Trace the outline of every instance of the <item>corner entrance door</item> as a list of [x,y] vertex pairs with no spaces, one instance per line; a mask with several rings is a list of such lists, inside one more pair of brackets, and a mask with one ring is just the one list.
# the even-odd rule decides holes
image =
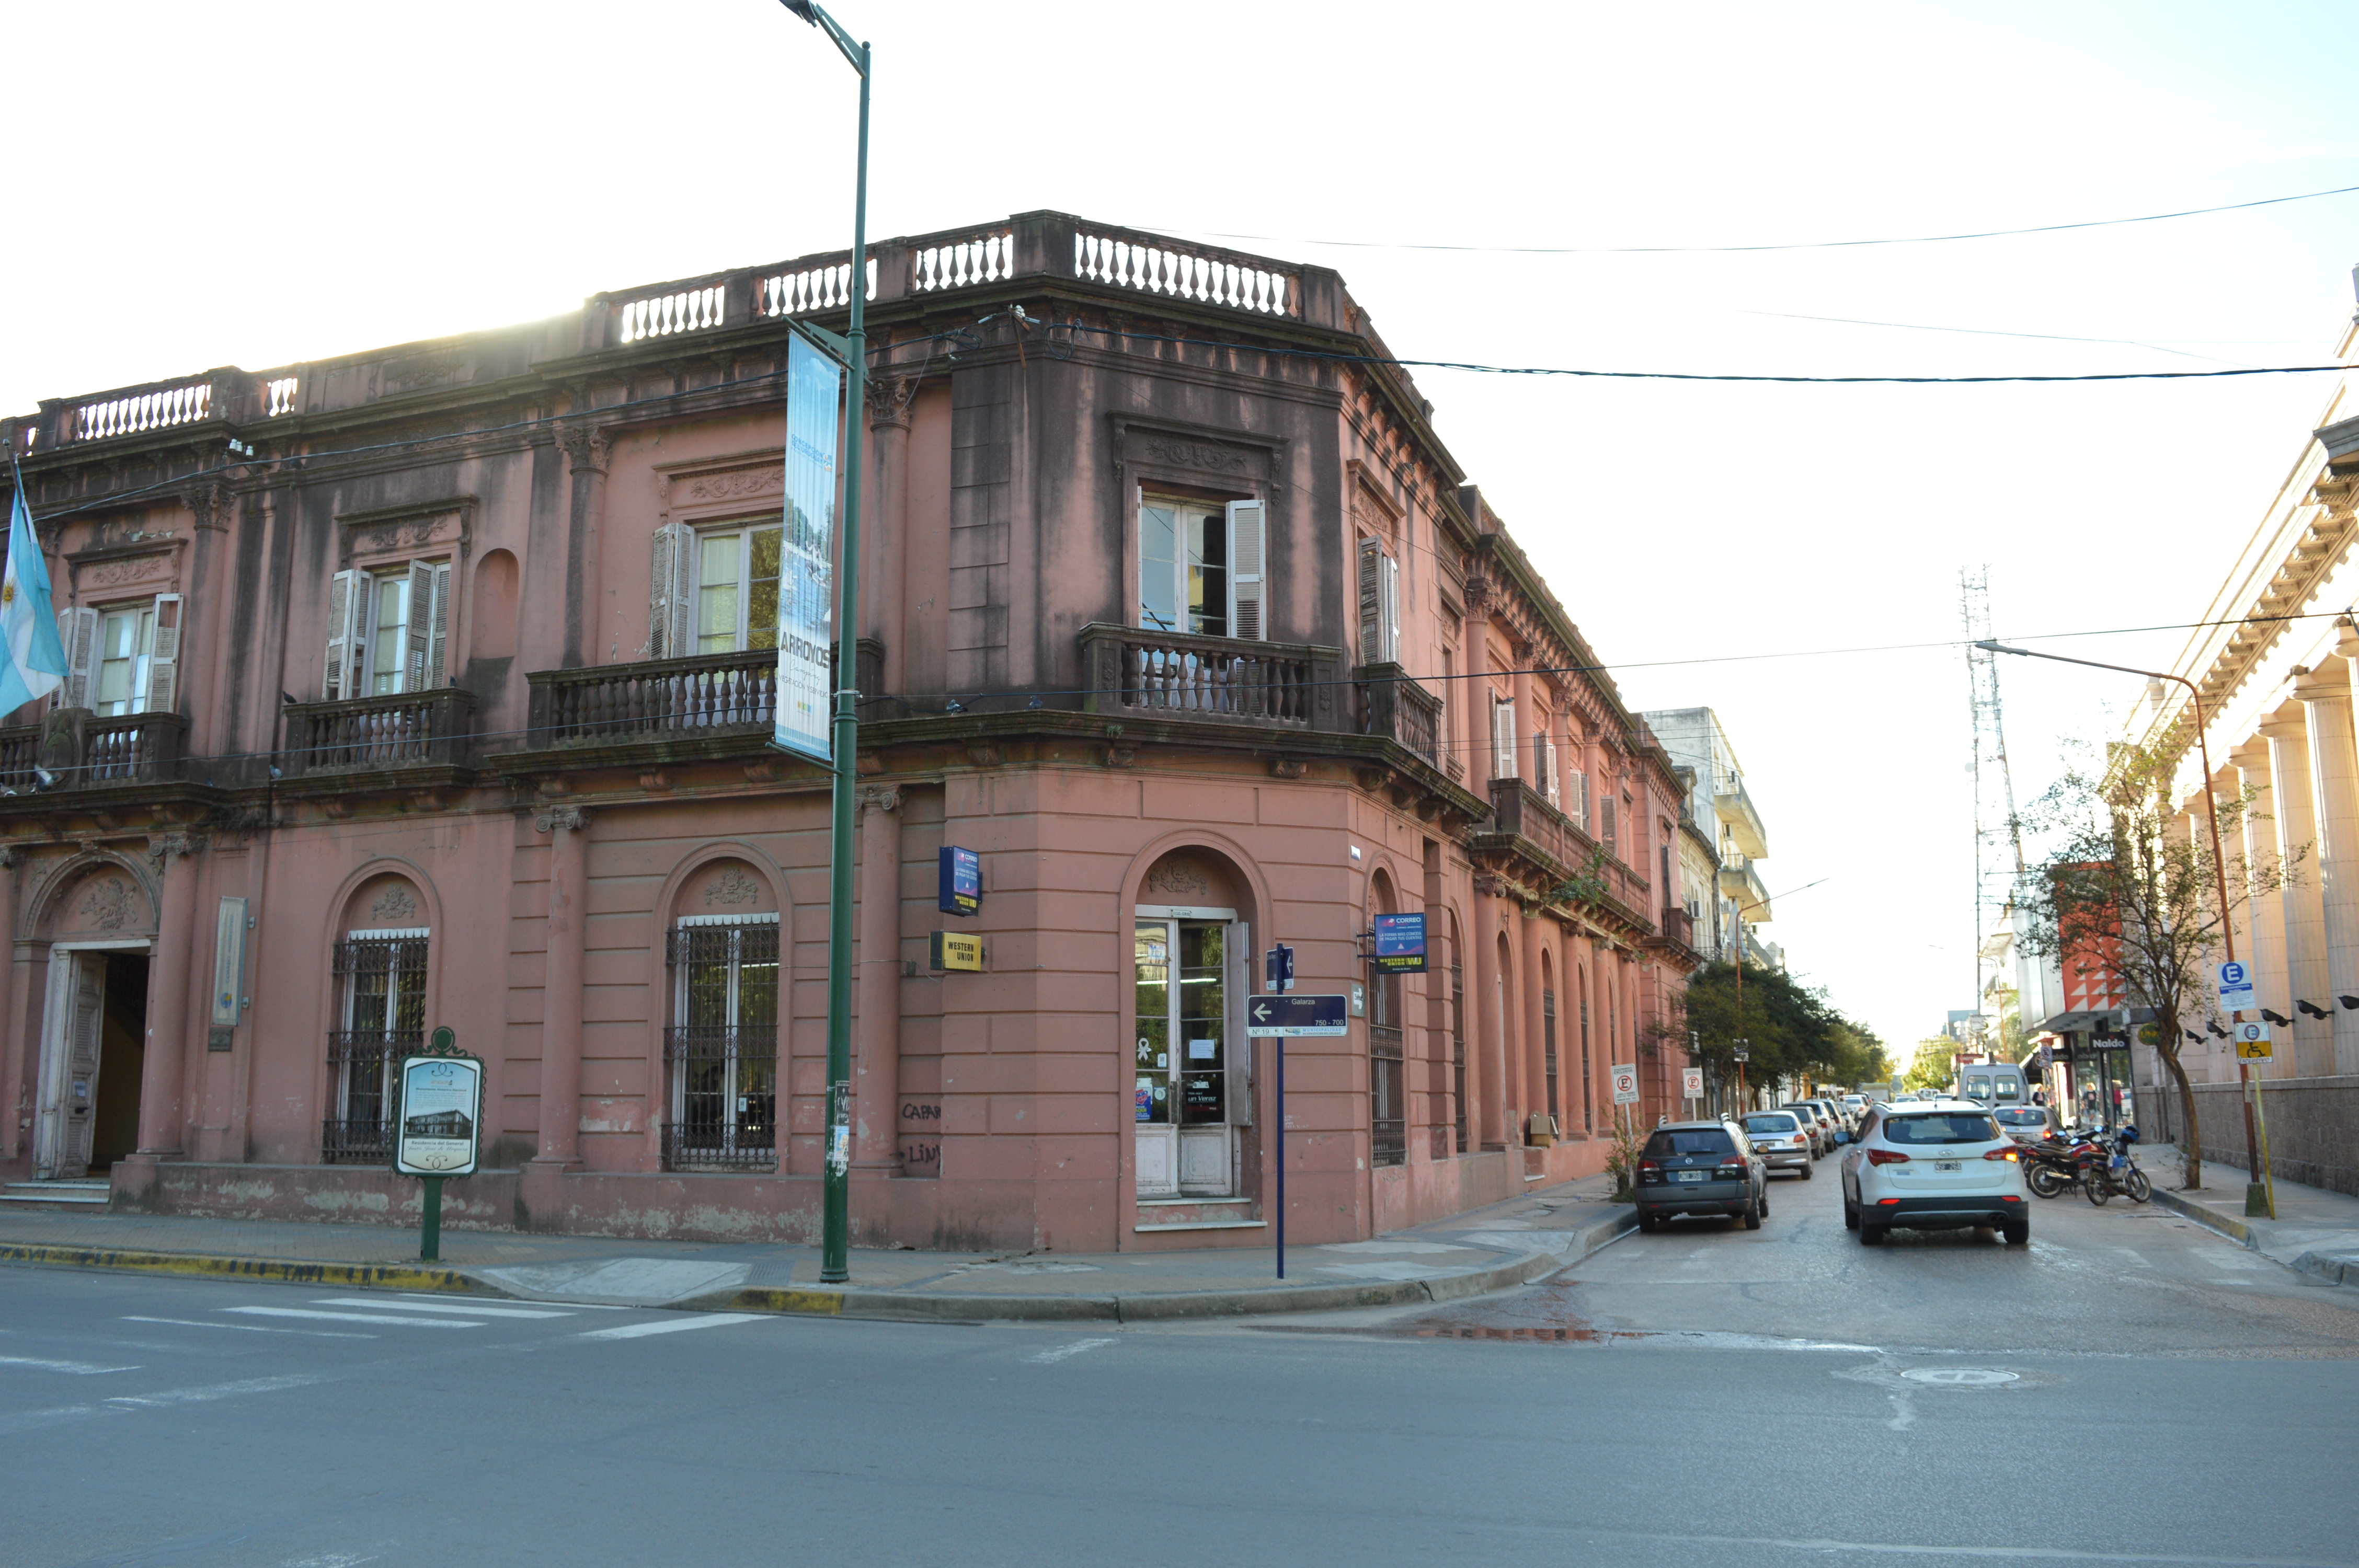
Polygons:
[[1136,1137],[1136,1188],[1138,1197],[1230,1196],[1237,1190],[1236,1128],[1249,1119],[1250,1091],[1245,1080],[1246,1050],[1242,1037],[1233,1041],[1232,998],[1241,995],[1236,981],[1241,954],[1248,947],[1244,923],[1142,916],[1135,925],[1136,1039],[1133,1112]]

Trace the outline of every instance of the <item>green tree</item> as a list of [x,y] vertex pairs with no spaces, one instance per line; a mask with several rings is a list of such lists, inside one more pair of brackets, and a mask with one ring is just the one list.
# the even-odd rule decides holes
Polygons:
[[[2171,759],[2145,746],[2115,745],[2102,777],[2071,771],[2024,816],[2049,850],[2017,890],[2017,907],[2030,917],[2020,940],[2028,952],[2093,973],[2107,946],[2115,949],[2111,963],[2132,1006],[2154,1011],[2158,1052],[2180,1093],[2187,1132],[2186,1188],[2201,1186],[2201,1138],[2196,1100],[2179,1054],[2186,1031],[2181,1011],[2200,1008],[2226,923],[2253,898],[2267,896],[2295,881],[2309,846],[2256,862],[2223,850],[2224,887],[2200,802],[2191,833],[2180,830]],[[2214,798],[2223,845],[2242,843],[2241,827],[2256,791]]]
[[1871,1033],[1840,1014],[1821,989],[1806,987],[1777,969],[1747,968],[1743,975],[1741,1011],[1735,967],[1718,961],[1704,965],[1688,977],[1682,1022],[1666,1033],[1694,1033],[1696,1059],[1723,1082],[1735,1082],[1734,1042],[1741,1038],[1750,1043],[1745,1077],[1755,1087],[1781,1077],[1808,1076],[1852,1084],[1871,1079],[1882,1062],[1883,1046]]
[[1947,1090],[1954,1079],[1954,1056],[1959,1047],[1954,1040],[1946,1035],[1920,1040],[1904,1081],[1904,1088],[1911,1091]]

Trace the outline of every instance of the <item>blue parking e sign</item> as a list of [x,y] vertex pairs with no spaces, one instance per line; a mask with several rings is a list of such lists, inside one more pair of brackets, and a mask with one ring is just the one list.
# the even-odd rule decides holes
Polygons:
[[971,849],[946,845],[939,852],[939,870],[938,907],[943,913],[962,916],[973,916],[980,909],[980,862],[978,853]]

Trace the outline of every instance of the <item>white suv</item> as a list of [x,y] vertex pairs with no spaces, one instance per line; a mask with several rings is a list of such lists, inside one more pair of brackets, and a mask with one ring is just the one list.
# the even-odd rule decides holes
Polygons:
[[1989,1226],[1999,1227],[2009,1245],[2028,1244],[2029,1217],[2018,1148],[1984,1108],[1968,1101],[1943,1098],[1877,1108],[1841,1162],[1841,1180],[1846,1227],[1857,1229],[1863,1245],[1879,1245],[1891,1227],[1934,1229]]

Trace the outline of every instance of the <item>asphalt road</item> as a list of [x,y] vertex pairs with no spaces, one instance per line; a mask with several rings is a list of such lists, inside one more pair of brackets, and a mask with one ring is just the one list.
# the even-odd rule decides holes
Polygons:
[[1923,1565],[1932,1560],[2168,1563],[2359,1563],[2351,1456],[2359,1444],[2359,1291],[2315,1285],[2156,1210],[2041,1203],[2029,1251],[1965,1232],[1862,1249],[1841,1227],[1832,1164],[1811,1184],[1779,1182],[1762,1232],[1708,1223],[1623,1240],[1547,1284],[1449,1308],[1125,1328],[923,1325],[588,1309],[34,1270],[0,1270],[0,1565],[734,1563],[1120,1564],[1463,1563]]

